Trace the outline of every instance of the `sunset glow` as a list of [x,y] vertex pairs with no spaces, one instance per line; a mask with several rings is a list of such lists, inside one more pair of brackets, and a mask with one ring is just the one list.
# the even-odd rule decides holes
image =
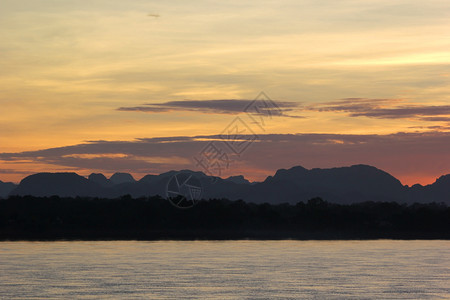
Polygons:
[[[0,103],[3,112],[0,116],[0,180],[16,182],[33,173],[70,171],[86,176],[93,172],[110,175],[116,172],[129,172],[137,178],[176,169],[200,169],[192,159],[211,140],[222,133],[236,117],[240,117],[259,138],[223,172],[223,176],[242,174],[252,180],[262,180],[279,169],[299,165],[309,168],[335,167],[356,164],[369,164],[388,172],[406,184],[428,184],[450,171],[450,1],[292,1],[173,1],[169,3],[158,1],[20,1],[4,0],[0,10]],[[263,91],[278,105],[281,112],[267,119],[263,128],[254,125],[244,108]]]

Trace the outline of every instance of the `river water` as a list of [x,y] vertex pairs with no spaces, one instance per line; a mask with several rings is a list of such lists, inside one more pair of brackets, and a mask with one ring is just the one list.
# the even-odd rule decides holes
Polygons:
[[246,299],[450,299],[450,241],[398,241],[386,240],[364,241],[167,241],[145,242],[140,241],[0,242],[0,299],[99,299]]

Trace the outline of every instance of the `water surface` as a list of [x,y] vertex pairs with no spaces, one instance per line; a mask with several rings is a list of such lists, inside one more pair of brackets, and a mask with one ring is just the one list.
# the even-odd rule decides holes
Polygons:
[[164,299],[194,299],[198,298],[221,299],[277,299],[323,299],[450,299],[450,241],[401,241],[380,240],[376,241],[169,241],[147,242],[136,241],[60,242],[0,242],[0,299],[41,298],[80,298],[84,299],[105,298],[130,299],[141,298]]

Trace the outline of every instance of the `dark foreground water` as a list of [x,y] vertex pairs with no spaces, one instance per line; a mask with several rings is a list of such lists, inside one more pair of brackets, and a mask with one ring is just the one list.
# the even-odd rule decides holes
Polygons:
[[0,299],[38,298],[43,299],[93,298],[124,299],[144,298],[157,299],[195,299],[199,298],[218,299],[300,299],[450,299],[450,241],[402,241],[381,240],[377,241],[170,241],[148,242],[133,241],[65,242],[0,242]]

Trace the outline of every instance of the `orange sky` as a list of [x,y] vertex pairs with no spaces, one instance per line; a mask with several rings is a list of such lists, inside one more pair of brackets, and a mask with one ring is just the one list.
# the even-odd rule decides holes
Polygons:
[[[252,101],[262,90],[284,109],[283,114],[268,121],[256,134],[281,134],[386,135],[417,132],[444,133],[450,131],[450,34],[450,2],[446,1],[311,1],[193,1],[89,1],[20,1],[4,0],[0,12],[0,102],[3,112],[0,117],[0,180],[17,182],[26,175],[41,171],[75,171],[81,174],[93,172],[114,173],[106,164],[124,160],[117,172],[126,170],[139,176],[148,172],[126,165],[126,158],[117,157],[92,167],[75,164],[80,160],[43,159],[35,154],[21,161],[10,154],[83,144],[87,141],[133,141],[140,138],[213,135],[221,133],[235,116],[248,116],[233,107],[217,107],[215,100],[235,100]],[[396,154],[374,153],[370,157],[356,152],[352,155],[366,161],[350,160],[345,154],[364,150],[354,147],[331,159],[326,146],[322,147],[324,156],[290,156],[285,161],[275,154],[273,166],[242,161],[226,172],[233,174],[244,173],[247,177],[259,180],[279,168],[299,164],[309,168],[365,163],[384,169],[408,184],[433,182],[436,177],[450,172],[449,156],[435,147],[446,149],[449,136],[441,135],[421,149],[419,138],[407,140],[420,150],[413,151],[418,163],[408,156],[408,146],[398,139]],[[139,157],[153,157],[148,173],[158,172],[169,166],[165,155],[148,153]],[[178,168],[195,168],[190,157],[178,153]],[[200,102],[194,108],[187,100]]]

